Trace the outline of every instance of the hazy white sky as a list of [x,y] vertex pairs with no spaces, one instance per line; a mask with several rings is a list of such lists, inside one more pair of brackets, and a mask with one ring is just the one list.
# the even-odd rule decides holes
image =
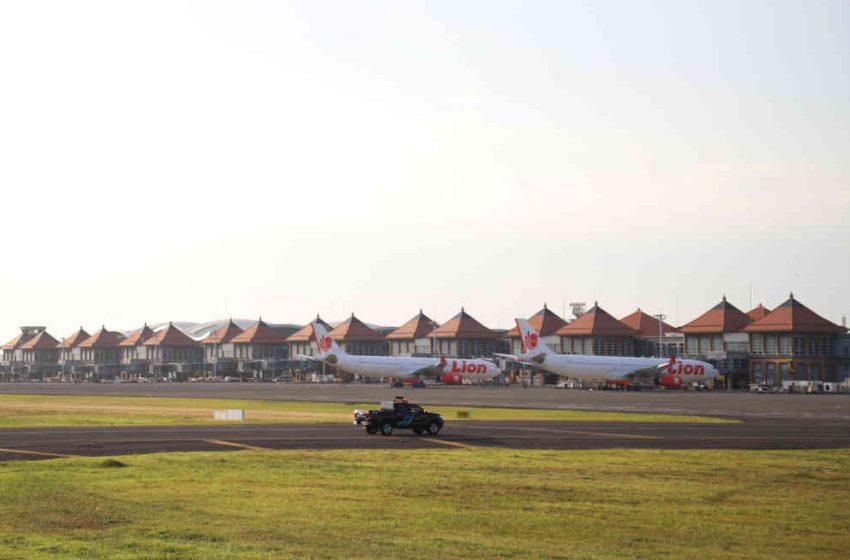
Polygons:
[[59,338],[80,326],[128,329],[145,322],[259,316],[275,322],[305,322],[318,312],[331,321],[355,312],[367,322],[399,325],[420,309],[443,322],[462,306],[490,327],[511,327],[513,317],[533,313],[546,301],[560,313],[563,302],[595,300],[618,317],[640,306],[683,324],[716,303],[724,293],[741,309],[761,301],[772,308],[794,291],[799,299],[836,323],[850,311],[850,4],[844,1],[495,2],[321,2],[44,2],[29,0],[0,2],[0,231],[5,246],[0,274],[0,339],[12,338],[20,324],[44,324]]

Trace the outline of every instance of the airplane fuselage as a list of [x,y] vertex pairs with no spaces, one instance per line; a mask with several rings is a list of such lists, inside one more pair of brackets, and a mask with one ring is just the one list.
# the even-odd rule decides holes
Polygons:
[[336,367],[345,372],[365,377],[378,378],[390,378],[405,379],[411,377],[412,372],[433,368],[433,374],[435,378],[441,375],[448,374],[460,375],[464,380],[469,380],[476,383],[488,380],[498,375],[501,371],[495,364],[489,361],[480,359],[462,359],[448,358],[442,369],[434,368],[440,363],[440,358],[426,357],[359,356],[347,354],[335,356],[336,360],[323,360],[329,365]]
[[[711,364],[696,360],[678,360],[675,365],[658,368],[663,364],[663,358],[571,355],[556,354],[549,352],[533,361],[537,365],[544,370],[561,376],[589,382],[617,382],[630,381],[633,373],[637,371],[657,369],[658,376],[671,375],[680,376],[684,384],[705,382],[716,377],[717,373]],[[542,361],[537,361],[542,357]]]

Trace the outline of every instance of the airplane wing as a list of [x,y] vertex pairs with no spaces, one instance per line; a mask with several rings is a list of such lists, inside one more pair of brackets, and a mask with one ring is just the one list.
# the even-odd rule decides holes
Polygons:
[[422,379],[423,378],[433,378],[442,374],[447,362],[446,362],[445,358],[441,358],[440,360],[430,365],[413,370],[412,370],[407,374],[411,377]]
[[633,371],[625,376],[629,378],[634,382],[645,383],[655,383],[659,376],[663,374],[662,370],[668,366],[670,362],[662,362],[653,367],[648,367]]
[[319,362],[323,361],[314,356],[300,354],[296,354],[298,355],[293,356],[294,359],[304,361],[309,361]]
[[502,358],[510,360],[523,365],[535,367],[539,367],[541,364],[527,359],[523,359],[517,355],[509,354],[494,353],[493,356],[497,358]]

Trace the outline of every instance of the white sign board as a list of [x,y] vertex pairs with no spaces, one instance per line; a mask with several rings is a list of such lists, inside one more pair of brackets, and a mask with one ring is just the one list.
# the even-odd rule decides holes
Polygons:
[[214,420],[231,421],[244,421],[246,416],[244,409],[227,409],[223,410],[214,410]]

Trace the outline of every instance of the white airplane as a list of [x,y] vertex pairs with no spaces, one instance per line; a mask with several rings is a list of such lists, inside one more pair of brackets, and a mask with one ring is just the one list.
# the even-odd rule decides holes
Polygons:
[[717,370],[710,364],[702,361],[672,357],[668,360],[656,358],[558,354],[550,349],[540,339],[539,333],[532,327],[528,320],[517,318],[516,321],[520,336],[523,352],[520,356],[500,355],[524,363],[531,364],[551,373],[583,381],[600,382],[625,385],[651,383],[673,388],[694,383],[704,383],[719,376]]
[[446,384],[458,385],[467,380],[477,383],[489,380],[502,373],[501,369],[492,361],[481,359],[455,359],[419,357],[363,356],[349,354],[342,350],[330,336],[322,324],[314,320],[312,327],[319,353],[319,357],[305,356],[299,358],[317,360],[346,372],[366,377],[423,381],[427,379],[438,380]]

